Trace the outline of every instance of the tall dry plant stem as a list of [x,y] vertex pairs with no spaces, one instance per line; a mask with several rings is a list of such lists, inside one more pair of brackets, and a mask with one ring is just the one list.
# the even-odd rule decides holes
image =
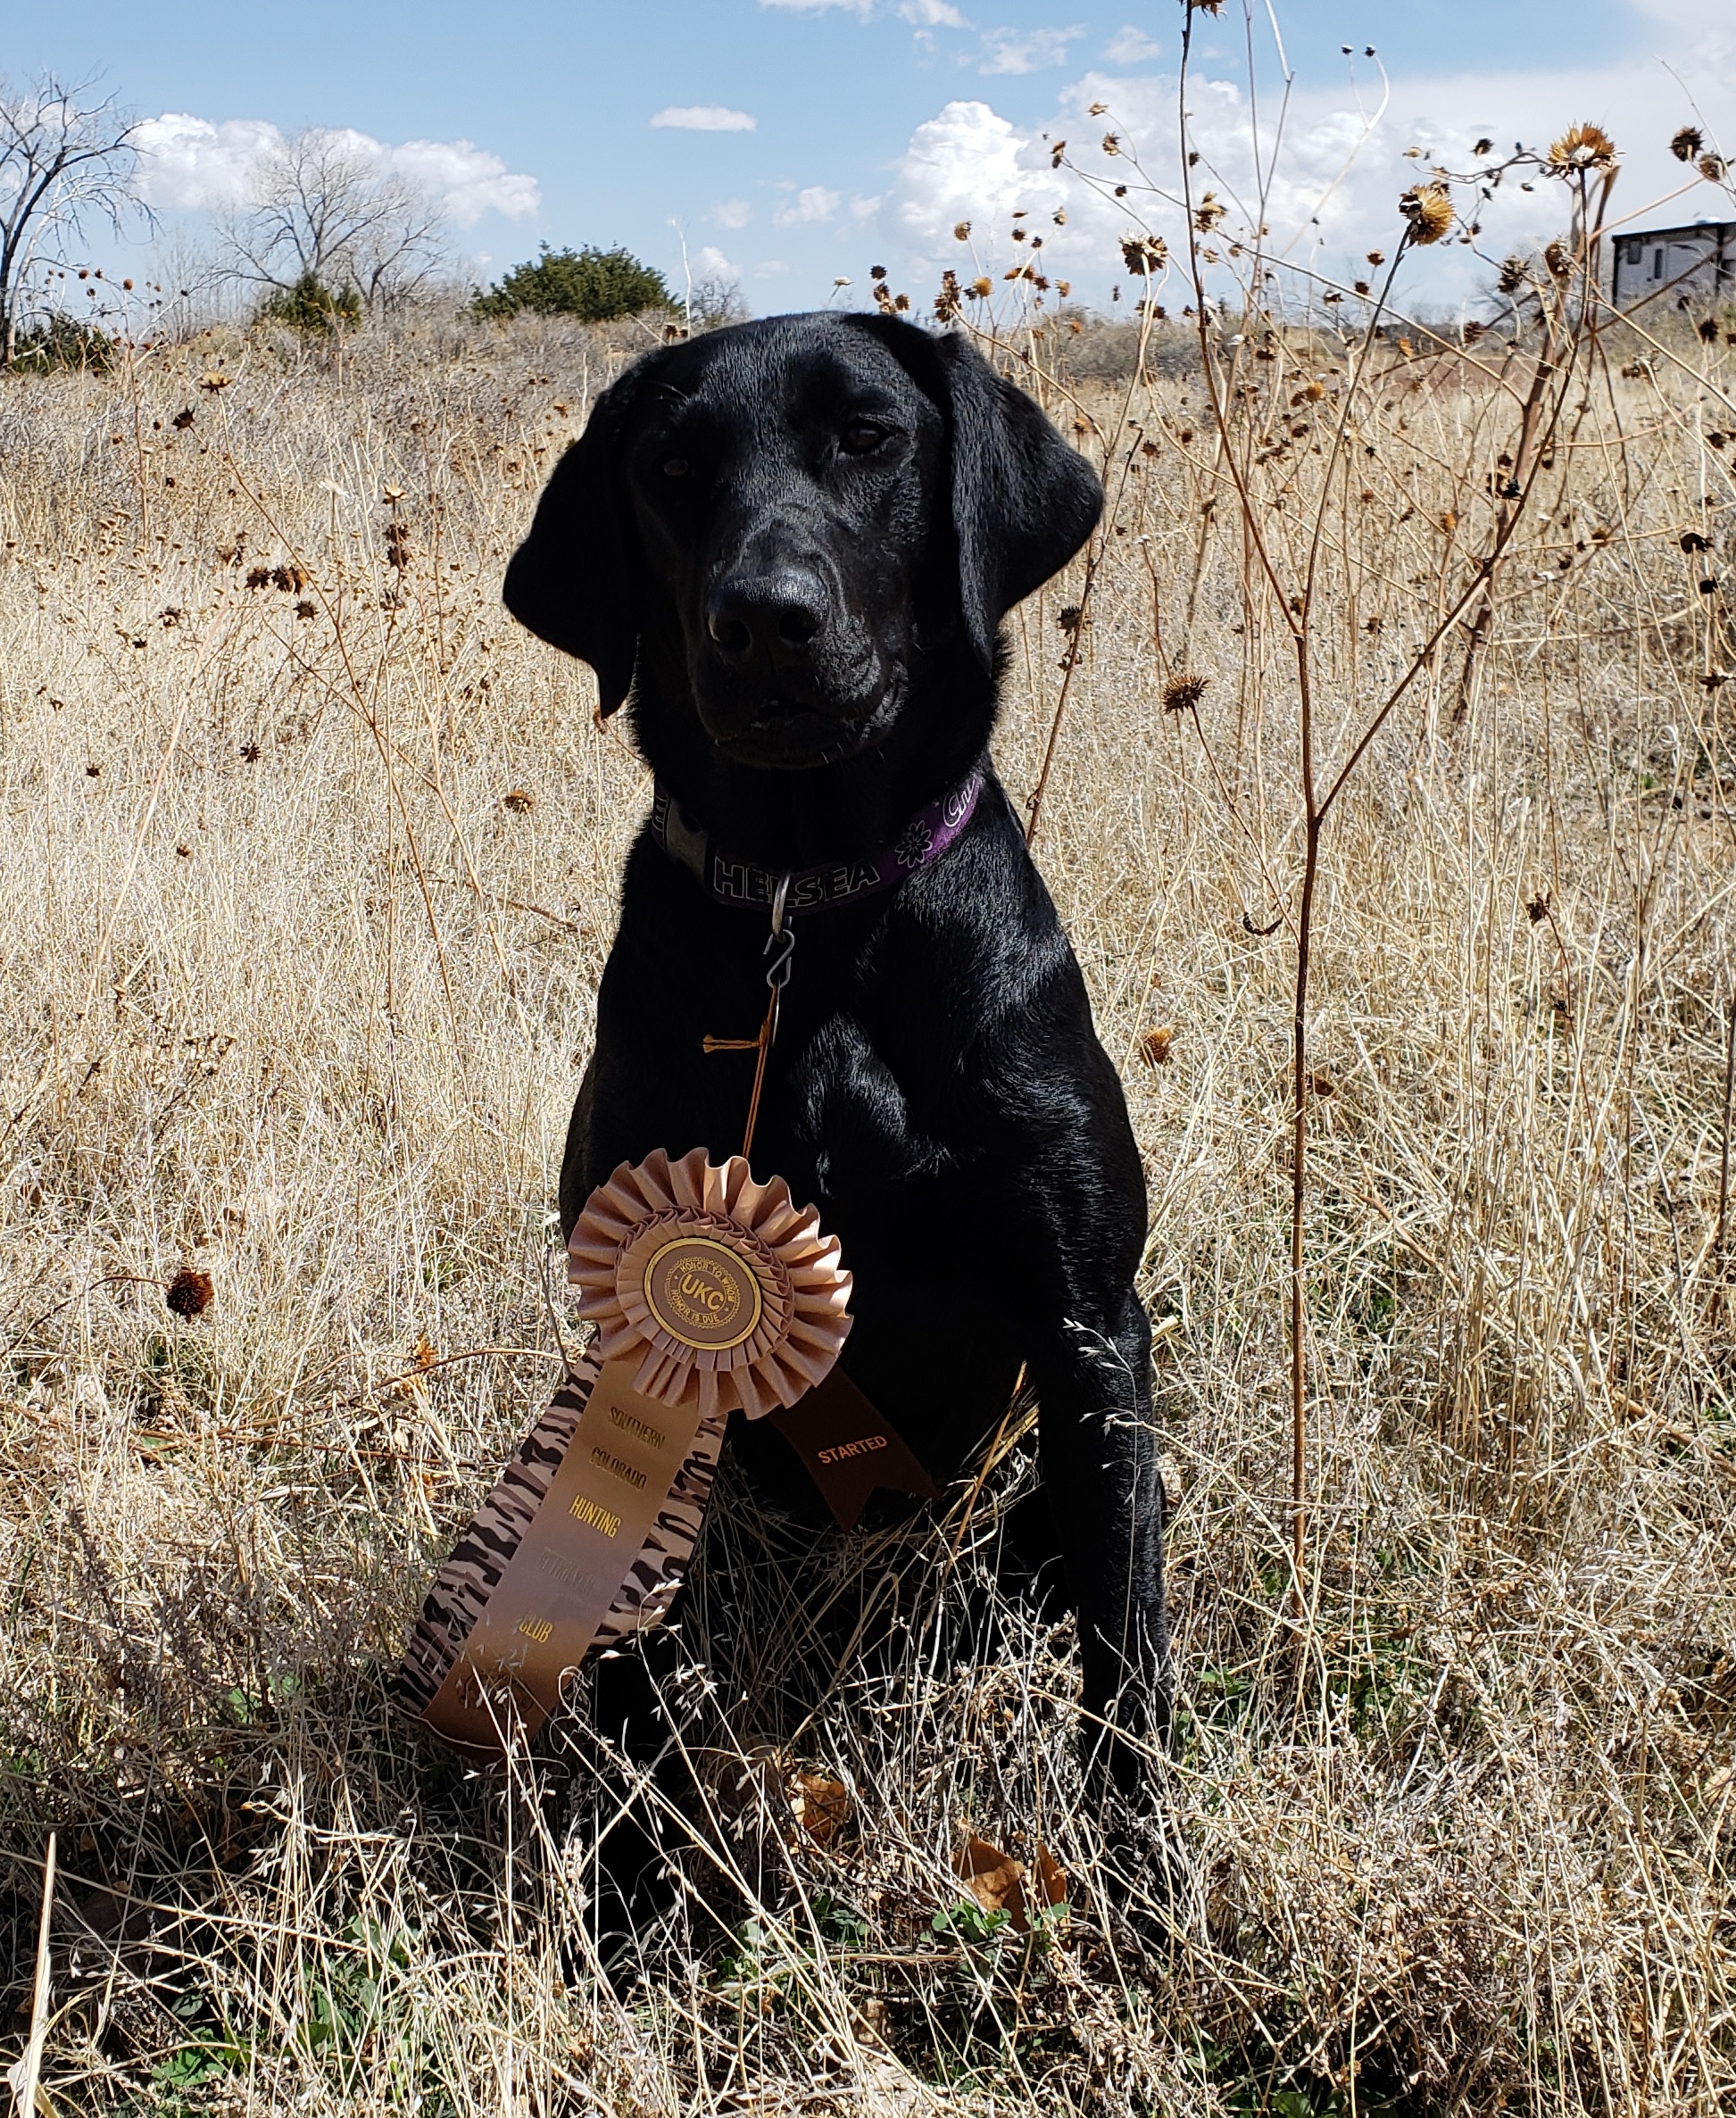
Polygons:
[[[1456,723],[1467,712],[1475,664],[1493,621],[1495,581],[1551,447],[1597,308],[1596,251],[1616,169],[1601,173],[1593,220],[1586,171],[1577,177],[1572,270],[1555,278],[1552,299],[1539,304],[1542,336],[1524,398],[1508,494],[1498,508],[1487,548],[1384,699],[1362,727],[1323,796],[1318,788],[1317,725],[1311,610],[1334,477],[1341,461],[1400,265],[1420,235],[1415,221],[1404,229],[1366,321],[1341,402],[1299,584],[1292,593],[1255,500],[1247,457],[1234,445],[1235,378],[1256,325],[1271,321],[1263,306],[1264,257],[1257,240],[1243,323],[1225,372],[1222,348],[1214,339],[1200,235],[1211,225],[1195,210],[1187,103],[1193,7],[1184,16],[1178,89],[1181,187],[1202,372],[1223,465],[1235,490],[1246,550],[1290,631],[1295,658],[1301,868],[1291,926],[1295,949],[1291,1035],[1291,1160],[1289,1268],[1286,1292],[1291,1443],[1290,1551],[1292,1624],[1300,1629],[1308,1613],[1308,1390],[1306,1235],[1308,1220],[1310,1067],[1308,1009],[1322,843],[1328,815],[1391,714],[1434,661],[1448,635],[1474,608],[1461,673]],[[1244,578],[1244,600],[1251,603],[1253,583]]]

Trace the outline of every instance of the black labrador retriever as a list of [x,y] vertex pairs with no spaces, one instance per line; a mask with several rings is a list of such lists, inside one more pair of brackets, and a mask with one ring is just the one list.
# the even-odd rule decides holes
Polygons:
[[[519,621],[594,669],[605,714],[623,704],[659,792],[627,866],[619,933],[600,987],[596,1042],[571,1121],[560,1193],[565,1227],[618,1164],[702,1144],[718,1161],[740,1150],[754,1058],[705,1051],[706,1038],[752,1039],[766,1010],[765,949],[781,879],[794,947],[752,1156],[838,1235],[855,1284],[843,1366],[943,1487],[995,1430],[1023,1366],[1040,1402],[1039,1452],[1051,1527],[1080,1624],[1090,1783],[1126,1808],[1167,1707],[1160,1497],[1150,1401],[1150,1327],[1134,1288],[1147,1225],[1142,1174],[1117,1073],[1095,1036],[1081,973],[985,752],[997,707],[998,632],[1004,615],[1079,551],[1101,513],[1100,482],[1036,407],[968,345],[885,317],[824,313],[768,318],[647,353],[604,395],[554,472],[505,580],[505,602]],[[738,1417],[727,1448],[768,1506],[818,1524],[825,1509],[779,1433]],[[644,1756],[648,1703],[627,1689],[614,1731]]]

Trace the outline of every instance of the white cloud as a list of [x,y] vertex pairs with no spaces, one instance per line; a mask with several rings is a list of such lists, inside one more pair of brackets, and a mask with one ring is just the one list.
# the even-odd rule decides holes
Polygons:
[[1134,26],[1123,25],[1105,48],[1105,55],[1112,63],[1135,65],[1154,60],[1160,55],[1162,48],[1159,42]]
[[1081,25],[1063,29],[1045,28],[1019,31],[1002,28],[983,33],[984,54],[979,71],[984,74],[1022,75],[1066,63],[1067,44],[1084,33]]
[[744,132],[757,129],[757,119],[749,113],[720,105],[694,105],[690,106],[668,106],[653,114],[650,121],[652,128],[722,132]]
[[497,212],[511,219],[534,215],[540,203],[540,187],[531,176],[509,171],[500,158],[461,140],[454,142],[412,141],[386,151],[386,161],[395,172],[411,179],[443,203],[449,218],[461,228],[473,225],[486,212]]
[[185,113],[166,113],[141,123],[134,137],[140,152],[139,187],[147,204],[166,211],[193,211],[237,205],[244,202],[260,158],[282,138],[277,128],[266,121],[238,120],[216,124]]
[[856,12],[866,17],[872,12],[873,0],[760,0],[760,6],[792,12],[818,12],[835,10]]
[[718,226],[734,230],[745,227],[752,219],[752,208],[750,203],[739,198],[730,198],[714,203],[709,217]]
[[764,261],[755,267],[753,275],[756,279],[763,280],[781,276],[788,272],[791,268],[784,261],[772,259]]
[[689,272],[694,282],[709,281],[737,281],[741,277],[739,268],[717,247],[709,245],[702,247],[688,261]]
[[1074,188],[1063,176],[1050,170],[1048,152],[1034,136],[1018,128],[981,101],[955,101],[917,129],[898,168],[893,209],[899,226],[924,256],[945,255],[950,262],[954,223],[970,219],[984,225],[1007,218],[1015,208],[1059,207]]
[[[1295,88],[1264,206],[1268,254],[1344,283],[1370,275],[1363,255],[1372,248],[1393,256],[1402,228],[1399,195],[1437,162],[1459,170],[1476,166],[1471,148],[1485,134],[1508,151],[1517,138],[1540,150],[1574,121],[1596,120],[1613,133],[1624,161],[1613,212],[1636,229],[1676,220],[1730,218],[1728,199],[1703,182],[1664,203],[1692,173],[1669,157],[1666,142],[1676,127],[1697,120],[1684,90],[1663,63],[1625,60],[1598,67],[1397,78],[1385,119],[1372,131],[1346,88]],[[1104,157],[1099,143],[1111,124],[1161,194],[1179,189],[1175,76],[1092,71],[1061,91],[1045,124],[1021,128],[981,100],[954,100],[917,129],[869,226],[879,228],[885,260],[907,284],[918,286],[946,266],[992,273],[1033,255],[1009,241],[1012,212],[1025,209],[1026,230],[1043,236],[1042,270],[1094,303],[1106,302],[1111,280],[1125,281],[1119,245],[1139,224],[1108,189],[1131,177],[1127,156]],[[1539,245],[1566,225],[1569,200],[1560,183],[1527,174],[1528,192],[1512,177],[1486,203],[1464,186],[1454,195],[1483,229],[1475,249],[1451,241],[1407,258],[1398,282],[1397,303],[1433,307],[1480,297],[1495,276],[1483,258]],[[1202,67],[1190,88],[1192,144],[1202,155],[1193,189],[1211,188],[1231,209],[1213,246],[1220,250],[1250,232],[1239,207],[1258,199],[1273,149],[1265,101],[1258,168],[1247,96]],[[1736,102],[1736,39],[1724,31],[1676,33],[1660,12],[1657,44],[1708,115]],[[1147,209],[1148,224],[1180,257],[1186,242],[1179,210],[1155,196]],[[1067,139],[1067,160],[1099,179],[1100,190],[1051,165],[1050,139]],[[1192,296],[1175,271],[1157,296],[1177,311]],[[1303,293],[1309,282],[1281,271],[1272,289]],[[958,221],[973,223],[968,246],[951,235]],[[1091,115],[1092,103],[1110,104],[1114,118]]]
[[813,186],[800,189],[792,201],[776,211],[773,217],[776,225],[782,227],[824,223],[830,220],[840,203],[840,193],[820,186]]
[[968,19],[947,0],[902,0],[897,10],[901,19],[922,30],[939,29],[965,29],[971,26]]
[[[215,123],[184,113],[166,113],[141,123],[136,137],[140,154],[140,190],[147,203],[166,211],[221,210],[245,204],[260,161],[284,142],[278,128],[264,120],[234,120]],[[499,157],[466,142],[411,141],[393,146],[349,129],[337,129],[328,136],[360,158],[413,181],[430,195],[456,225],[468,228],[490,211],[515,219],[535,213],[541,199],[536,179],[510,170]]]

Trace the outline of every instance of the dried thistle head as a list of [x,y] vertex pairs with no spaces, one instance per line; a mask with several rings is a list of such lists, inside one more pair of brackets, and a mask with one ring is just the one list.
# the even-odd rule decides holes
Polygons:
[[1511,254],[1502,262],[1498,279],[1499,289],[1503,295],[1516,294],[1524,284],[1527,277],[1527,261],[1516,254]]
[[1167,263],[1167,247],[1160,237],[1154,235],[1123,238],[1121,251],[1125,270],[1132,275],[1150,275],[1161,271]]
[[1572,277],[1574,268],[1574,257],[1564,243],[1557,238],[1546,245],[1543,261],[1553,278],[1563,282]]
[[1162,688],[1161,703],[1164,710],[1170,712],[1182,712],[1196,710],[1200,702],[1209,681],[1205,677],[1181,671],[1168,678]]
[[506,793],[502,798],[503,807],[510,812],[516,814],[525,814],[534,807],[534,796],[527,791],[521,789],[514,789]]
[[1225,212],[1224,204],[1217,199],[1214,193],[1208,189],[1195,209],[1194,215],[1194,227],[1201,233],[1210,234],[1224,219]]
[[1678,129],[1671,138],[1670,150],[1677,160],[1684,163],[1691,162],[1701,154],[1704,145],[1703,137],[1699,129],[1690,124]]
[[1435,183],[1414,187],[1402,195],[1399,205],[1408,224],[1408,239],[1413,245],[1433,245],[1449,234],[1455,218],[1450,197],[1445,187]]
[[1712,182],[1722,182],[1726,173],[1727,165],[1722,156],[1708,152],[1701,156],[1697,165],[1700,175],[1706,179]]
[[968,240],[971,232],[971,223],[968,220],[962,220],[954,225],[953,233],[954,238],[961,243]]
[[1606,170],[1614,167],[1616,157],[1615,144],[1600,127],[1588,123],[1574,126],[1550,145],[1546,161],[1551,174],[1566,176],[1585,170]]
[[1138,1049],[1141,1059],[1149,1067],[1173,1065],[1173,1042],[1175,1033],[1174,1026],[1160,1026],[1145,1032],[1139,1040]]
[[985,298],[993,293],[993,281],[986,276],[981,276],[971,282],[967,292],[978,298]]
[[185,1266],[176,1275],[167,1287],[164,1297],[166,1305],[172,1313],[186,1319],[200,1316],[210,1307],[214,1296],[214,1283],[210,1274]]

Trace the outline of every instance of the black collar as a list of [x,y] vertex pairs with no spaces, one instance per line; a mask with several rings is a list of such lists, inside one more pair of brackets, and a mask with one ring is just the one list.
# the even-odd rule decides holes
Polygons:
[[[859,901],[894,888],[911,874],[940,859],[969,822],[984,782],[984,768],[976,764],[951,791],[918,810],[895,843],[863,858],[805,868],[790,873],[785,909],[793,915]],[[688,822],[674,798],[660,783],[655,789],[650,827],[666,855],[688,869],[718,903],[748,908],[771,907],[784,876],[752,862],[732,860]]]

